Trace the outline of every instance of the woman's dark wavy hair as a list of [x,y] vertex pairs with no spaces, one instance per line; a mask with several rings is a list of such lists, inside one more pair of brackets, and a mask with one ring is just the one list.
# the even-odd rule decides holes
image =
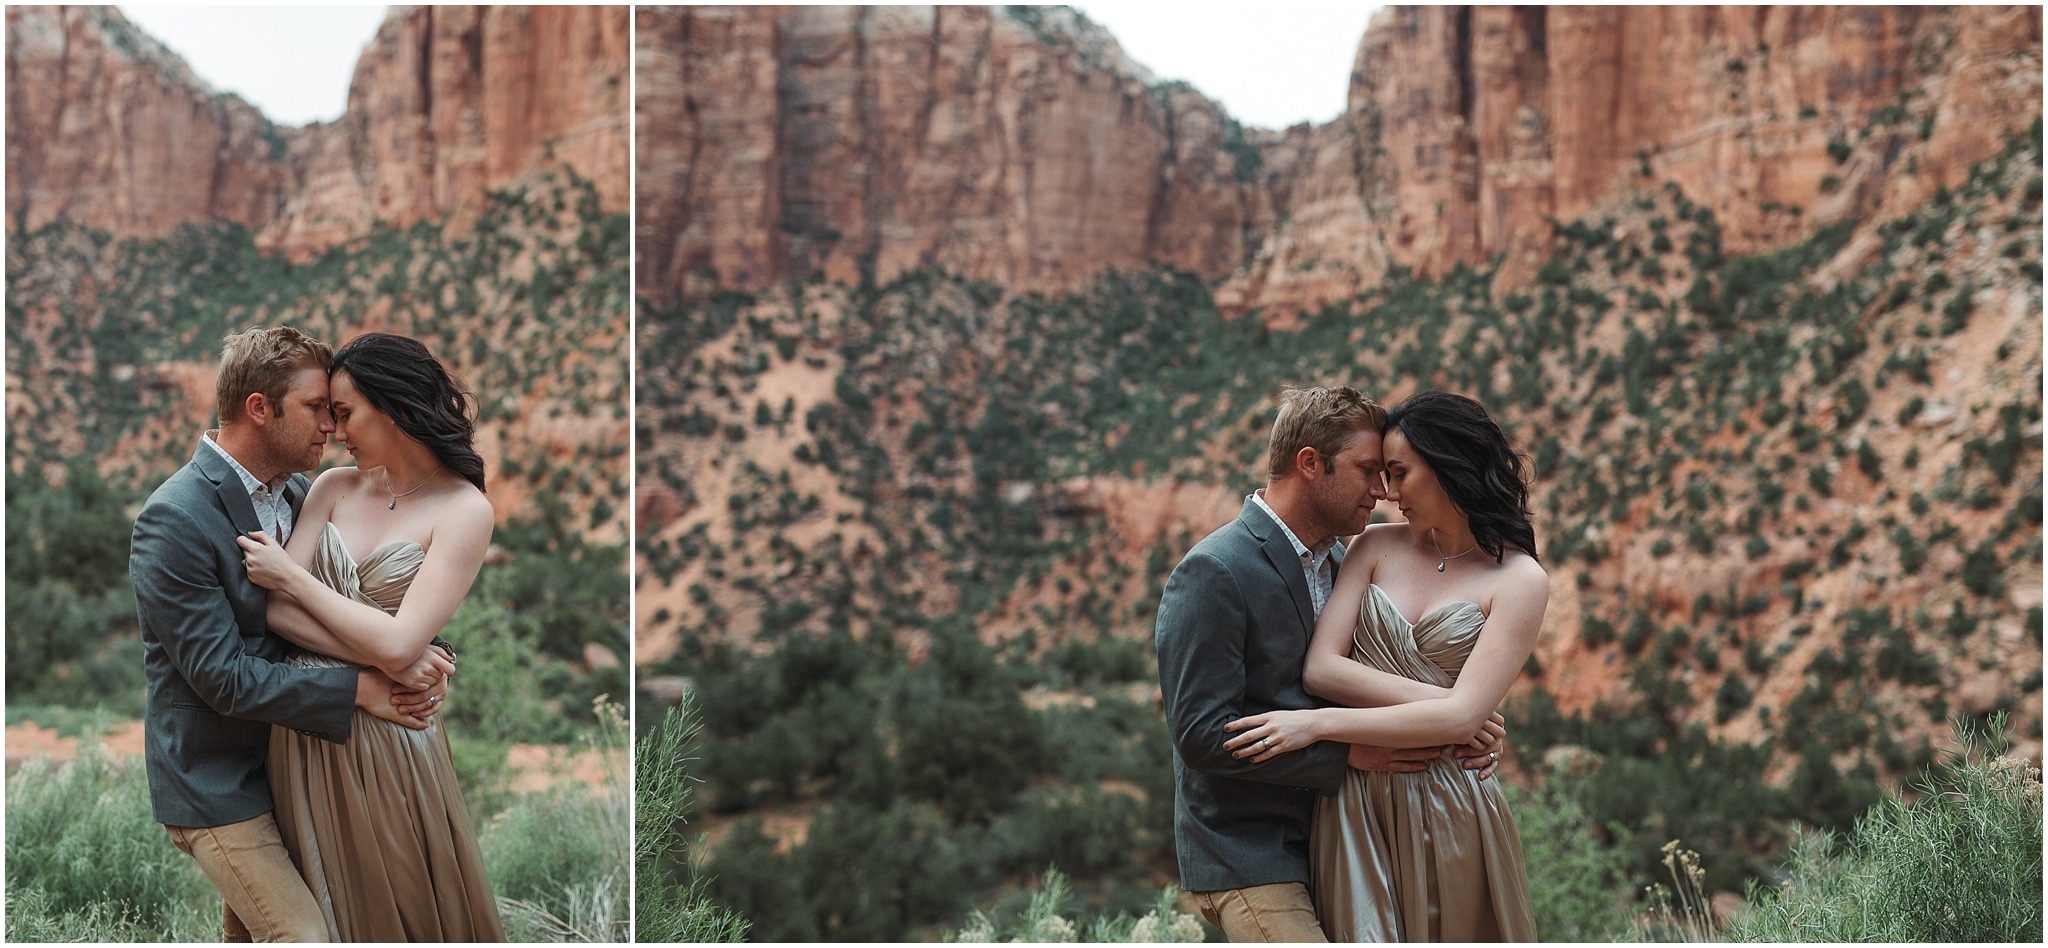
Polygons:
[[1500,562],[1510,548],[1536,557],[1537,549],[1530,519],[1525,460],[1482,405],[1469,397],[1439,391],[1416,393],[1388,411],[1386,431],[1398,429],[1429,465],[1452,502],[1465,514],[1479,548]]
[[346,370],[369,405],[392,418],[402,432],[429,448],[447,468],[471,482],[481,491],[485,489],[485,463],[473,447],[472,396],[450,372],[417,339],[375,331],[355,337],[335,352],[329,374]]

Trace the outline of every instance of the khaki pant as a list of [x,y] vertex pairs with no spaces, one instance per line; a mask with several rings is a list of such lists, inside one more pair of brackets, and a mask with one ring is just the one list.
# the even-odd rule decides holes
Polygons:
[[218,827],[192,828],[165,826],[175,846],[192,856],[223,897],[223,940],[227,942],[326,942],[331,940],[323,914],[284,846],[272,812],[254,818]]
[[1320,925],[1305,885],[1301,883],[1281,883],[1237,889],[1190,893],[1206,919],[1222,930],[1230,942],[1288,943],[1328,942]]

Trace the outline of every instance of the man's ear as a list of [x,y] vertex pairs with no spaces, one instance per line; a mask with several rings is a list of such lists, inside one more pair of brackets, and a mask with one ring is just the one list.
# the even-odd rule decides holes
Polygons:
[[1306,480],[1313,481],[1324,472],[1320,452],[1312,446],[1304,446],[1296,454],[1294,460],[1296,472]]
[[252,392],[246,398],[244,404],[244,417],[259,426],[266,424],[272,419],[272,404],[266,396],[259,392]]

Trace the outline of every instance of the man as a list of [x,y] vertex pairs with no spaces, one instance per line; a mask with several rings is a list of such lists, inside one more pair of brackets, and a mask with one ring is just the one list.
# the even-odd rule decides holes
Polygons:
[[[1287,390],[1270,436],[1268,486],[1248,496],[1238,517],[1194,546],[1168,579],[1157,615],[1156,642],[1165,712],[1174,745],[1176,792],[1175,838],[1182,886],[1231,941],[1326,942],[1307,890],[1310,823],[1316,796],[1335,794],[1348,768],[1419,773],[1441,747],[1394,749],[1324,742],[1256,764],[1235,758],[1224,747],[1227,722],[1263,711],[1323,706],[1304,691],[1302,674],[1306,653],[1344,552],[1338,537],[1361,533],[1385,491],[1381,443],[1385,409],[1348,387]],[[1489,776],[1497,758],[1498,744],[1458,751],[1467,766]]]
[[192,460],[153,493],[134,523],[130,563],[146,662],[145,757],[153,814],[179,848],[192,855],[223,895],[226,941],[326,941],[325,918],[283,847],[274,818],[264,763],[271,724],[286,726],[337,743],[347,742],[355,707],[417,729],[437,710],[450,664],[432,648],[420,660],[441,673],[443,681],[424,693],[402,690],[377,669],[302,668],[283,663],[287,645],[265,628],[266,591],[248,581],[235,537],[261,529],[284,543],[309,484],[301,472],[317,465],[334,425],[327,406],[328,347],[288,327],[232,334],[225,342],[216,389],[220,428],[203,433]]

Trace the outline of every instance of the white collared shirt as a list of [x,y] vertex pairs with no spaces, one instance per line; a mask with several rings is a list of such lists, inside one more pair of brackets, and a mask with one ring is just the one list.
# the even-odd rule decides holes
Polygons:
[[282,546],[287,541],[293,525],[293,514],[284,489],[290,480],[290,473],[282,474],[268,484],[259,480],[216,441],[218,429],[209,429],[202,434],[201,443],[209,447],[228,462],[247,489],[261,526]]
[[1313,612],[1319,618],[1331,594],[1334,583],[1334,572],[1330,555],[1338,544],[1334,537],[1328,539],[1316,549],[1309,548],[1292,531],[1286,523],[1266,502],[1261,488],[1249,495],[1248,499],[1255,503],[1277,523],[1294,548],[1300,560],[1311,596]]

